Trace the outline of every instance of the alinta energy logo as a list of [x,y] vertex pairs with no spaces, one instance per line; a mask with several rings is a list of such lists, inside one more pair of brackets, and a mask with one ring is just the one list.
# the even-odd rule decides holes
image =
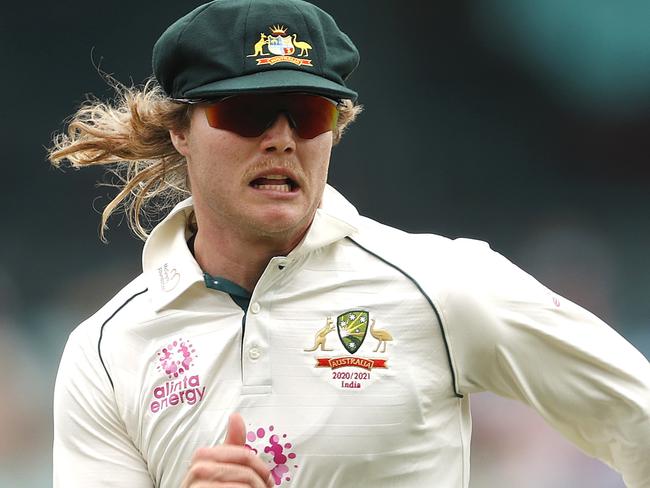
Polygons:
[[154,387],[149,408],[152,413],[158,413],[168,408],[185,404],[194,405],[202,400],[205,394],[206,387],[201,385],[199,374],[192,375],[188,373],[192,368],[198,355],[195,348],[190,341],[180,338],[169,343],[157,351],[155,361],[157,370],[170,380],[161,385]]

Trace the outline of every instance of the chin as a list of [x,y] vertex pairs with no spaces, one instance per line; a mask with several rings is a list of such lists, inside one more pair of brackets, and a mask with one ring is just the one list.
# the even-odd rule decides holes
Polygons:
[[300,234],[304,232],[311,222],[312,218],[303,213],[297,214],[293,212],[281,211],[274,211],[270,212],[266,212],[254,219],[260,233],[269,237],[283,237],[292,238],[296,234]]

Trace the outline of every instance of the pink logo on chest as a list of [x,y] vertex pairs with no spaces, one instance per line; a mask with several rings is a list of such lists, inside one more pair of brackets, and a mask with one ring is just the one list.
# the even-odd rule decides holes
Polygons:
[[190,342],[179,338],[157,352],[158,360],[157,368],[160,372],[164,372],[170,378],[175,378],[189,370],[196,355],[196,351]]
[[268,426],[268,431],[261,427],[255,430],[252,430],[247,433],[247,447],[260,456],[269,466],[275,485],[279,486],[286,482],[291,482],[292,471],[299,467],[295,462],[296,454],[291,452],[292,446],[291,442],[286,442],[287,435],[283,434],[281,439],[279,435],[273,433],[274,429],[274,425]]

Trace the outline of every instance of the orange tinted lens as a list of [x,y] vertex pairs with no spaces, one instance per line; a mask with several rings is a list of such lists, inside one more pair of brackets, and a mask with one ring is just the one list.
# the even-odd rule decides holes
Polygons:
[[230,97],[204,107],[208,122],[211,127],[231,131],[245,137],[256,137],[262,135],[275,121],[280,113],[286,114],[298,136],[306,139],[310,139],[335,128],[338,117],[338,110],[333,102],[320,96],[304,94],[282,94],[278,95],[242,95]]
[[295,128],[296,132],[301,138],[310,139],[328,131],[334,130],[338,119],[338,111],[336,105],[331,101],[323,97],[312,95],[295,95],[287,101],[288,112],[291,116],[296,126]]

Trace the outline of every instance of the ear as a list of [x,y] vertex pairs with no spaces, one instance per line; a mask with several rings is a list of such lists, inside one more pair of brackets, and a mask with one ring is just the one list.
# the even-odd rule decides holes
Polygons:
[[187,133],[185,130],[170,129],[169,132],[171,141],[177,151],[183,156],[187,157],[189,153],[189,147]]

